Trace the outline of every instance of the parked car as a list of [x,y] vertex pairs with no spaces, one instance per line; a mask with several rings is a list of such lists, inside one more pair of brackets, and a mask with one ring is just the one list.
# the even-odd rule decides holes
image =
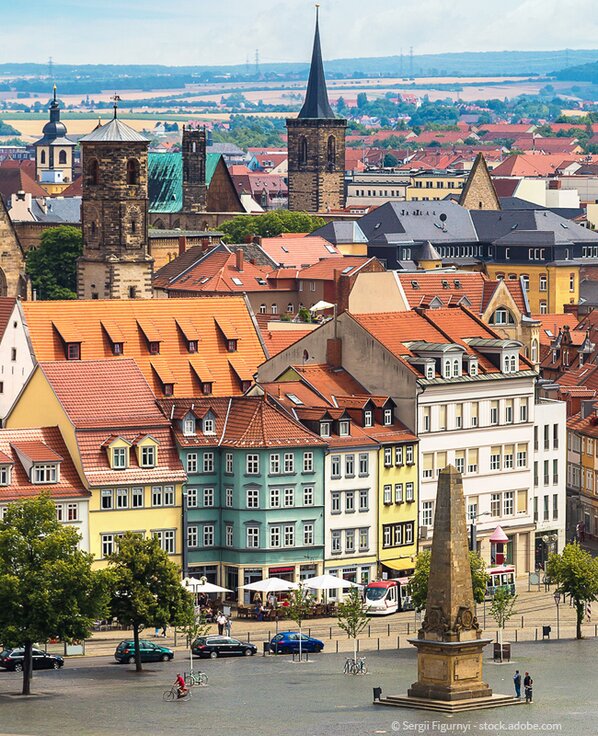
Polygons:
[[205,658],[205,657],[216,658],[220,656],[227,656],[236,655],[253,656],[257,651],[257,647],[253,644],[249,642],[244,642],[234,638],[214,635],[197,638],[192,645],[192,653],[197,656]]
[[[167,661],[172,660],[174,656],[174,651],[167,647],[158,645],[148,640],[139,640],[141,662]],[[135,663],[135,644],[134,640],[126,640],[119,643],[116,649],[114,656],[117,662],[122,663]]]
[[317,639],[298,632],[283,632],[276,635],[272,638],[270,643],[271,649],[274,653],[288,653],[299,652],[299,645],[301,641],[301,652],[321,652],[324,647],[324,643]]
[[[23,670],[24,648],[15,648],[13,649],[6,649],[0,652],[0,667],[9,670],[20,672]],[[33,669],[60,669],[64,664],[64,659],[59,656],[46,653],[33,647],[32,654]]]

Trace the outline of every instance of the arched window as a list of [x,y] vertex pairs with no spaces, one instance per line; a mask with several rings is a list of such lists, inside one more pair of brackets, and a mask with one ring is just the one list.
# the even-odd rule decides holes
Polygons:
[[453,360],[453,377],[458,377],[460,374],[460,363],[458,359]]
[[0,267],[0,297],[4,297],[7,296],[7,282],[6,277],[4,272]]
[[336,166],[336,141],[335,137],[331,135],[328,139],[327,148],[327,158],[328,168],[333,171]]
[[96,233],[96,225],[95,221],[92,221],[90,226],[91,236],[94,237],[95,237]]
[[99,164],[97,159],[94,158],[89,161],[88,168],[88,181],[90,185],[97,185],[99,181]]
[[139,169],[140,171],[139,162],[137,159],[129,159],[127,162],[127,183],[130,185],[135,185],[139,184]]
[[510,359],[510,372],[516,372],[517,370],[517,360],[515,355],[512,355]]
[[299,164],[304,165],[307,163],[307,157],[308,153],[307,148],[307,140],[305,136],[301,136],[299,139],[298,152],[298,156]]
[[40,153],[40,164],[45,165],[46,163],[46,154],[45,150],[42,149]]
[[536,339],[534,338],[531,343],[531,361],[535,363],[538,361],[538,343]]
[[62,165],[66,165],[67,161],[67,154],[65,150],[60,150],[59,152],[58,163]]
[[259,313],[262,314],[266,314],[267,310],[266,304],[261,304],[259,308]]
[[492,315],[490,319],[490,324],[497,325],[511,325],[515,324],[515,320],[511,312],[507,308],[503,307],[498,307]]

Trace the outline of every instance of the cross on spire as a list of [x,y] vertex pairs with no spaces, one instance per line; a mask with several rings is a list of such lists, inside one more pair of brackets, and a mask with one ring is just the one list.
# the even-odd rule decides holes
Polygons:
[[113,100],[113,106],[114,112],[113,116],[115,120],[117,118],[117,114],[118,102],[122,101],[121,100],[121,97],[115,92],[111,99]]

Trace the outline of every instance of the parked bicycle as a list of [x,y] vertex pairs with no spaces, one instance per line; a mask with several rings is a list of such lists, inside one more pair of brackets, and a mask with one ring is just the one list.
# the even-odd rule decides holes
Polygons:
[[164,691],[163,696],[163,700],[169,702],[180,700],[187,700],[191,698],[191,689],[189,689],[183,694],[179,696],[179,690],[176,685],[172,685],[169,690]]
[[345,662],[344,669],[344,674],[351,674],[356,675],[367,674],[367,667],[365,657],[355,659],[351,658],[347,658]]
[[188,687],[196,686],[206,686],[208,682],[208,677],[206,673],[201,671],[193,671],[184,673],[184,677],[185,683]]

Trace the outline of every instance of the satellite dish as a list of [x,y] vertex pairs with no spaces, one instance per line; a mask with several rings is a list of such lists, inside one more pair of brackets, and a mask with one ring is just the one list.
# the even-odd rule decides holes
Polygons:
[[446,213],[441,213],[439,217],[439,219],[443,222],[445,222],[447,220],[447,216]]

